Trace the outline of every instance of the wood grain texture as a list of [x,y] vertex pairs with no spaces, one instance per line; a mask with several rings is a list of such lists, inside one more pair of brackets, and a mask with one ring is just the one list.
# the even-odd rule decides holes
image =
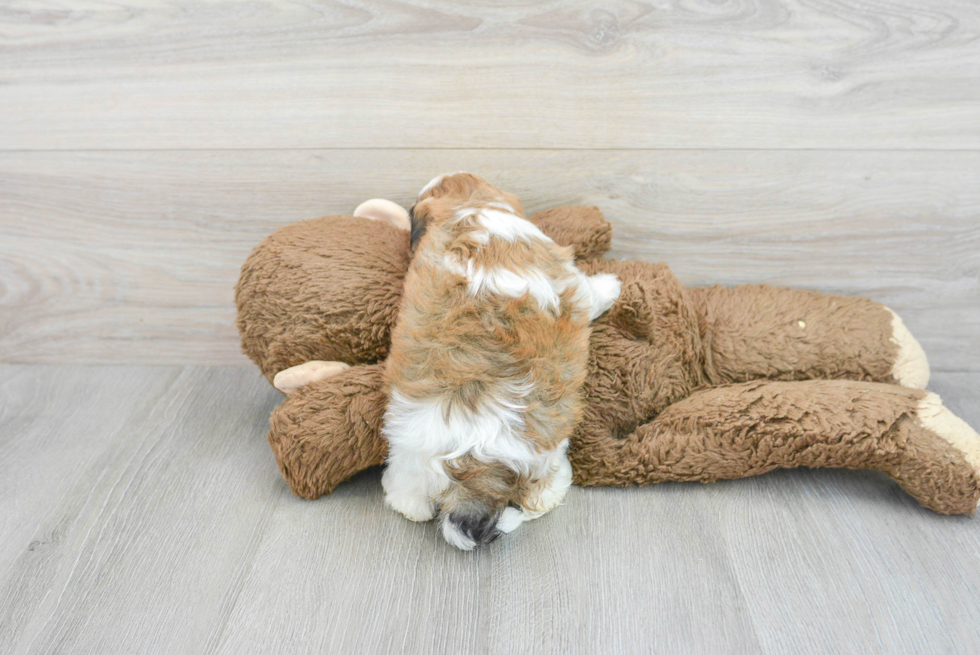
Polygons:
[[980,152],[950,152],[556,151],[411,150],[395,151],[315,151],[47,153],[0,153],[0,361],[27,363],[243,364],[233,320],[233,287],[241,264],[253,246],[280,225],[324,214],[349,212],[365,198],[383,196],[405,204],[432,175],[449,170],[473,170],[520,194],[531,211],[559,204],[597,204],[614,225],[614,255],[667,262],[687,285],[761,282],[871,297],[890,305],[903,316],[938,370],[980,370]]
[[855,0],[687,0],[503,3],[361,0],[355,2],[264,0],[241,3],[130,2],[10,5],[0,10],[0,149],[321,148],[325,147],[718,148],[818,148],[959,149],[980,147],[980,8],[969,0]]
[[[76,488],[86,471],[97,470],[104,464],[109,442],[97,437],[103,434],[125,434],[127,422],[135,415],[141,421],[151,405],[170,387],[177,376],[177,369],[133,370],[122,368],[93,371],[81,368],[29,367],[4,367],[0,389],[0,514],[4,519],[0,524],[0,571],[8,572],[25,549],[37,554],[62,538],[68,526],[58,522],[47,535],[40,525],[71,489]],[[107,411],[114,406],[117,412]]]
[[[980,553],[973,539],[980,537],[980,518],[963,516],[948,522],[921,508],[899,489],[876,474],[841,471],[790,471],[740,482],[717,517],[746,603],[751,607],[764,652],[798,652],[803,643],[805,652],[970,653],[980,648],[980,622],[978,616]],[[941,374],[929,386],[939,393],[948,407],[975,427],[980,426],[980,378],[975,374]],[[746,529],[748,525],[762,526],[759,530]]]
[[[281,397],[249,369],[0,366],[0,537],[0,650],[6,654],[114,652],[262,653],[447,652],[614,653],[975,653],[980,647],[980,518],[939,516],[921,508],[884,475],[850,471],[784,471],[746,480],[710,484],[665,484],[642,489],[571,489],[567,504],[479,552],[464,554],[446,545],[432,524],[413,524],[383,507],[378,471],[365,472],[330,496],[311,502],[292,497],[278,475],[264,439],[268,411]],[[980,425],[980,374],[938,374],[934,386],[951,409],[974,425]]]
[[[224,617],[235,601],[252,555],[282,491],[261,426],[279,395],[250,369],[189,370],[124,367],[3,367],[3,418],[0,427],[0,479],[16,487],[10,503],[15,511],[2,513],[0,533],[11,538],[0,551],[0,653],[46,653],[203,652],[211,641],[219,640]],[[20,436],[16,426],[30,420],[32,431]]]

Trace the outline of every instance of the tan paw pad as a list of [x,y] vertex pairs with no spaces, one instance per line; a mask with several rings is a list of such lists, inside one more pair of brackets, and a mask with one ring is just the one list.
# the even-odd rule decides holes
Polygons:
[[351,367],[347,364],[342,362],[313,360],[302,364],[285,369],[276,374],[273,384],[276,388],[284,393],[289,394],[315,381],[326,379]]
[[891,372],[893,378],[897,380],[902,386],[918,389],[926,389],[930,376],[930,367],[924,350],[907,328],[901,318],[893,311],[888,309],[892,316],[892,334],[890,341],[898,346],[898,353]]

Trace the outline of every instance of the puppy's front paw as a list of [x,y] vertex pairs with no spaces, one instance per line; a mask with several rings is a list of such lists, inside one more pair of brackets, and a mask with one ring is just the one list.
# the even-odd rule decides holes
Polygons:
[[418,522],[424,522],[433,519],[435,515],[435,510],[434,505],[427,497],[418,495],[408,495],[404,494],[394,495],[386,494],[385,501],[388,506],[402,514],[407,519]]
[[519,509],[512,507],[507,507],[503,512],[497,524],[497,529],[506,534],[511,532],[518,528],[524,521],[528,520],[524,512]]
[[571,484],[573,475],[571,465],[567,456],[563,455],[556,461],[550,474],[531,487],[531,490],[522,501],[524,515],[529,519],[537,518],[560,505],[564,499]]
[[592,317],[595,318],[601,315],[611,308],[620,295],[622,290],[621,282],[615,274],[597,274],[588,278],[593,294],[593,306]]

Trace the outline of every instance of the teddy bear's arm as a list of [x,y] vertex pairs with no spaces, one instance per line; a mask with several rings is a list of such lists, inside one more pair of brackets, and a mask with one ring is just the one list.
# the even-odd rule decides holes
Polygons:
[[642,485],[667,481],[710,481],[748,477],[776,469],[797,467],[873,469],[887,473],[923,506],[944,514],[971,513],[980,498],[980,435],[944,407],[936,394],[889,384],[836,380],[815,380],[795,382],[761,381],[708,388],[670,406],[655,419],[621,440],[609,435],[575,438],[570,453],[576,485]]
[[534,214],[528,219],[559,245],[573,247],[575,255],[578,260],[600,257],[608,251],[611,244],[612,228],[599,209],[593,206],[560,206]]
[[384,364],[353,366],[294,390],[272,414],[268,438],[281,473],[295,494],[308,499],[315,499],[334,490],[338,485],[364,469],[382,464],[387,454],[387,444],[380,432],[387,400],[384,393],[383,372]]
[[793,380],[816,379],[846,379],[896,383],[913,388],[925,388],[929,377],[929,366],[923,350],[896,314],[883,305],[867,299],[823,294],[803,290],[775,288],[764,285],[745,285],[732,288],[716,286],[689,290],[689,295],[698,314],[706,356],[706,371],[713,384],[765,379]]

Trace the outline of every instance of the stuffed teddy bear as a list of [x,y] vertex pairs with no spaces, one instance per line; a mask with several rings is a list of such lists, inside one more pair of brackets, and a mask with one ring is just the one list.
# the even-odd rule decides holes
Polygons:
[[[666,481],[711,481],[740,478],[797,466],[871,469],[884,472],[925,507],[944,514],[972,513],[980,499],[980,436],[943,406],[938,396],[924,390],[930,374],[925,354],[895,313],[871,300],[764,286],[685,288],[665,264],[603,258],[611,243],[611,227],[596,207],[557,207],[529,218],[550,238],[574,249],[583,273],[615,273],[622,282],[622,294],[613,307],[593,324],[583,418],[571,440],[568,454],[577,485],[643,485]],[[259,244],[245,262],[235,293],[243,351],[257,364],[267,379],[289,395],[271,416],[268,438],[281,472],[295,495],[315,500],[361,470],[384,463],[387,448],[380,429],[386,403],[382,372],[410,258],[407,212],[396,204],[381,200],[365,203],[351,216],[329,216],[282,227]]]

